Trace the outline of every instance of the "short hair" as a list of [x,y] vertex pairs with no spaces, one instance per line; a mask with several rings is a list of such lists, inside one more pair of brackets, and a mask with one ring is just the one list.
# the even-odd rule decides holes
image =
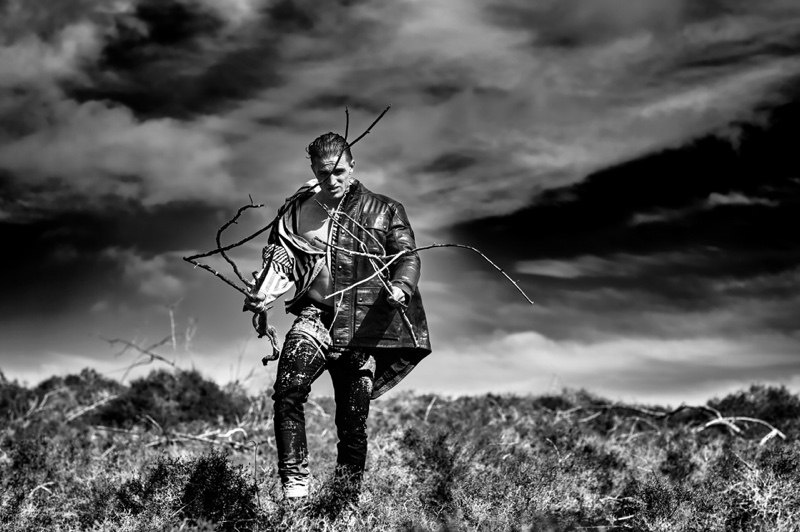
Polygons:
[[346,141],[341,135],[331,132],[329,132],[318,137],[305,149],[311,160],[312,164],[325,158],[338,157],[343,151],[343,157],[347,157],[347,163],[351,162],[353,158],[350,148]]

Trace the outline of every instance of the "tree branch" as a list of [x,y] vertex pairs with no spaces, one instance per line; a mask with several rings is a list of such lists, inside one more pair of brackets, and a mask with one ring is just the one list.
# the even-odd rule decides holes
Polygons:
[[[230,225],[239,223],[237,221],[245,210],[264,207],[264,204],[253,204],[252,198],[250,195],[251,204],[241,207],[233,218],[220,227],[216,236],[216,240],[217,248],[222,248],[221,239],[222,234]],[[247,285],[247,281],[242,275],[234,261],[230,258],[224,250],[219,252],[223,257],[232,267],[236,275],[241,280],[243,284]]]
[[348,147],[352,147],[354,145],[364,137],[371,132],[372,128],[378,123],[389,110],[392,106],[387,106],[381,114],[376,119],[367,129],[367,130],[358,137],[352,142],[348,144]]
[[100,336],[100,338],[109,343],[112,347],[119,343],[126,347],[118,355],[125,352],[129,349],[133,349],[139,352],[141,357],[149,357],[149,359],[145,358],[135,361],[128,367],[120,380],[123,382],[132,369],[139,366],[151,364],[156,360],[166,363],[175,369],[178,369],[177,365],[173,362],[158,354],[151,350],[171,342],[171,335],[147,348],[142,347],[133,342],[123,339],[110,339]]
[[67,417],[65,421],[68,423],[95,409],[104,404],[117,398],[119,395],[111,395],[104,398],[75,412]]
[[[390,259],[378,271],[366,278],[346,288],[327,296],[329,298],[346,292],[374,278],[402,256],[430,249],[451,247],[467,249],[472,251],[478,254],[504,276],[508,281],[512,283],[515,287],[531,305],[535,304],[519,286],[516,281],[510,278],[503,270],[476,248],[470,246],[459,244],[432,244],[426,246],[418,247],[411,250],[404,250],[386,258]],[[351,251],[351,253],[360,253]]]
[[[290,206],[311,189],[302,189],[291,197],[279,211],[278,215],[268,224],[254,233],[235,243],[225,246],[218,246],[218,248],[207,252],[197,254],[183,258],[184,260],[209,271],[230,285],[231,283],[212,269],[195,262],[198,259],[207,257],[227,251],[246,243],[267,231],[277,222]],[[392,106],[388,106],[369,127],[367,130],[354,141],[348,144],[340,153],[335,166],[337,166],[346,148],[352,147],[354,145],[365,136],[370,133],[372,128],[381,120]],[[349,110],[346,109],[346,116],[347,120],[346,129],[349,129]]]
[[[304,187],[296,193],[279,209],[276,217],[265,227],[237,242],[227,246],[222,246],[221,235],[231,225],[237,223],[238,218],[248,209],[262,207],[264,204],[254,205],[250,196],[251,204],[241,207],[233,218],[218,230],[216,238],[217,249],[187,257],[184,260],[211,273],[247,297],[251,293],[240,288],[236,284],[214,269],[196,260],[219,253],[232,267],[237,276],[245,285],[249,285],[248,281],[244,278],[235,263],[225,252],[255,238],[275,225],[295,202],[309,195],[316,187]],[[531,305],[535,304],[520,287],[517,282],[512,279],[498,266],[481,252],[472,246],[457,244],[434,244],[400,252],[390,257],[379,257],[369,253],[366,244],[355,236],[339,221],[337,216],[321,205],[334,224],[346,231],[356,240],[360,242],[363,253],[322,242],[326,245],[347,253],[356,254],[367,257],[375,270],[373,275],[327,297],[328,298],[340,295],[378,276],[401,257],[424,250],[443,247],[452,247],[468,249],[478,254],[515,286],[515,287]],[[349,109],[345,106],[346,122],[344,140],[345,144],[339,152],[333,169],[337,167],[345,151],[350,148],[371,132],[373,128],[385,115],[392,106],[387,106],[365,131],[353,141],[348,143],[349,127]],[[266,264],[254,285],[255,289],[259,290],[266,277],[270,264]],[[416,345],[418,344],[412,325],[403,308],[400,309],[404,322],[409,329]],[[390,294],[392,292],[385,280],[381,276],[381,282]],[[348,219],[362,229],[362,225],[345,213]],[[364,230],[366,234],[377,240],[369,231]],[[340,213],[341,202],[335,213]],[[378,241],[381,250],[385,254],[382,244]],[[374,261],[378,261],[383,265],[379,267]],[[331,172],[326,179],[330,179],[334,172]]]
[[[240,287],[220,273],[216,270],[207,265],[198,262],[194,259],[199,256],[193,257],[184,257],[184,260],[192,264],[196,267],[199,267],[211,273],[218,278],[242,294],[246,296],[250,296],[250,293]],[[230,249],[236,246],[231,246],[225,249]],[[210,256],[208,255],[200,255],[203,256]]]
[[625,405],[590,405],[581,406],[565,411],[569,414],[577,411],[589,409],[599,409],[600,411],[579,421],[586,422],[594,419],[604,412],[612,410],[628,410],[652,417],[656,419],[667,419],[687,410],[698,410],[714,417],[696,430],[700,432],[714,426],[724,425],[735,434],[740,435],[744,431],[735,423],[744,422],[758,424],[771,430],[760,442],[761,446],[776,436],[786,440],[786,435],[768,422],[755,418],[739,416],[724,416],[718,409],[705,405],[694,406],[686,405],[681,405],[673,410],[661,412]]

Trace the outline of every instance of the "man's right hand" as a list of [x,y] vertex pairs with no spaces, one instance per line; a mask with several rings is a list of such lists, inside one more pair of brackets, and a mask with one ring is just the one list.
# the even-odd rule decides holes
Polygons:
[[258,314],[267,311],[267,306],[265,302],[266,296],[257,292],[256,294],[250,294],[245,298],[243,311],[250,311]]

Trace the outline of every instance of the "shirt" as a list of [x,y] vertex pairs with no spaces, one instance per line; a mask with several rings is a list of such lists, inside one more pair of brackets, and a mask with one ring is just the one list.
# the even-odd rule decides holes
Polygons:
[[[337,224],[333,220],[329,225],[325,250],[315,247],[298,234],[300,206],[303,200],[292,201],[291,197],[284,206],[286,210],[277,223],[277,229],[270,238],[278,240],[269,244],[263,249],[263,260],[262,269],[253,274],[256,280],[262,275],[264,268],[269,269],[259,292],[265,299],[265,304],[269,304],[288,291],[294,283],[296,288],[295,296],[284,303],[287,310],[305,295],[324,266],[331,270],[332,258],[330,243],[335,240]],[[303,195],[310,197],[321,189],[315,178],[304,184],[292,198]]]

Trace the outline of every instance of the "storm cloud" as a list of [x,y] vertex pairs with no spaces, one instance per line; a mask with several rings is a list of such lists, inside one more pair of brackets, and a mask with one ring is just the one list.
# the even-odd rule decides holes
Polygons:
[[[550,353],[548,361],[608,357],[632,365],[625,378],[640,379],[656,366],[645,353],[728,353],[742,364],[719,378],[737,383],[749,349],[764,349],[771,358],[764,379],[795,371],[787,356],[797,334],[785,316],[799,309],[792,295],[798,251],[785,230],[797,223],[798,173],[791,146],[800,118],[793,101],[800,86],[800,7],[794,1],[578,0],[407,1],[159,0],[4,0],[0,2],[0,228],[15,259],[3,265],[0,289],[24,304],[0,306],[6,353],[69,361],[69,349],[90,349],[70,331],[114,327],[118,320],[153,337],[163,319],[151,320],[156,308],[182,297],[181,310],[203,321],[207,364],[251,332],[237,294],[198,271],[180,267],[180,254],[213,247],[215,229],[251,196],[268,207],[248,214],[228,237],[237,238],[263,225],[277,206],[310,176],[304,148],[317,134],[344,129],[344,106],[350,108],[350,135],[360,133],[389,104],[393,109],[354,150],[359,180],[405,203],[420,243],[454,240],[478,246],[516,275],[538,304],[530,309],[478,259],[439,249],[424,254],[423,293],[435,294],[428,304],[435,348],[454,355],[462,346],[454,338],[468,339],[492,353]],[[27,341],[42,306],[58,349],[41,339]],[[247,271],[255,266],[259,242],[235,252]]]

